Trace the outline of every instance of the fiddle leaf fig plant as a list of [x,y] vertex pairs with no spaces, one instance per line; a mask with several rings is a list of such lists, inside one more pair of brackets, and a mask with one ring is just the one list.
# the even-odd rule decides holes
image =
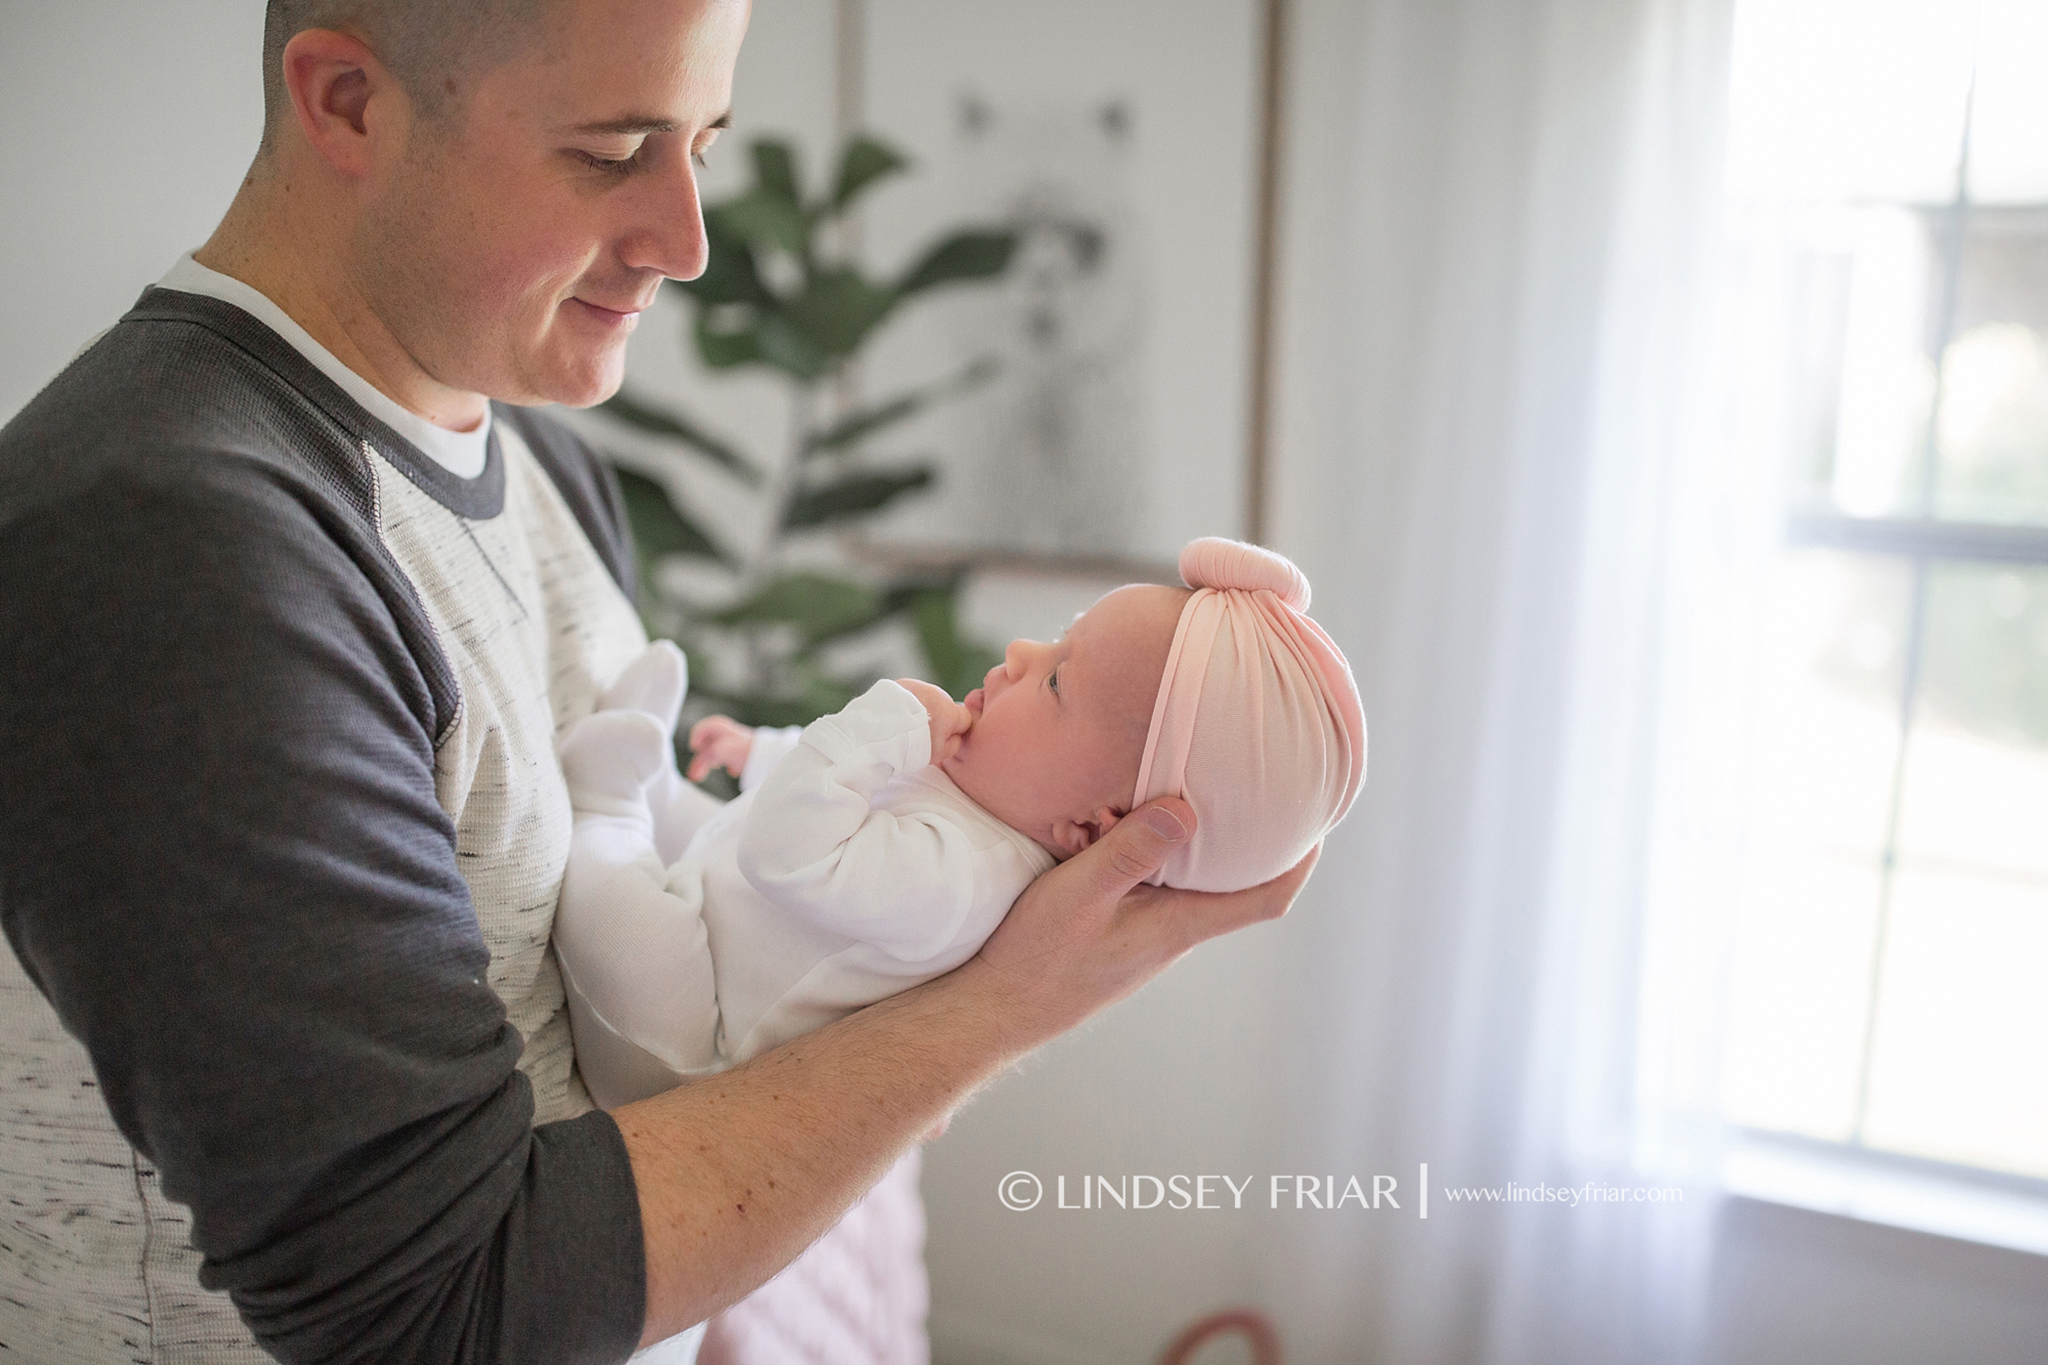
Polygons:
[[819,551],[821,532],[842,532],[936,482],[932,458],[879,457],[871,444],[907,419],[986,383],[997,367],[987,357],[868,406],[833,405],[864,346],[891,317],[933,290],[995,280],[1009,267],[1018,237],[999,227],[966,228],[942,235],[893,279],[872,276],[831,248],[845,218],[868,192],[908,167],[905,158],[879,140],[859,135],[844,146],[828,190],[807,198],[793,147],[775,139],[752,144],[752,187],[703,211],[710,258],[702,276],[667,284],[690,301],[690,340],[710,370],[766,369],[785,380],[793,420],[788,448],[768,461],[719,436],[670,401],[624,391],[602,406],[611,418],[678,444],[734,481],[754,503],[754,515],[722,519],[758,528],[750,538],[716,523],[690,490],[699,466],[681,452],[658,474],[618,468],[639,559],[642,605],[651,633],[673,637],[691,657],[693,714],[719,710],[749,724],[797,724],[840,708],[873,680],[848,660],[884,629],[907,627],[924,656],[925,675],[959,698],[1000,658],[993,649],[962,634],[958,621],[959,570],[888,575],[857,569]]

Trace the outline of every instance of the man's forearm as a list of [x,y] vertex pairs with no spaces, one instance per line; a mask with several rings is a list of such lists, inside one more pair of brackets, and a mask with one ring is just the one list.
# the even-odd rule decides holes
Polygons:
[[646,1342],[657,1341],[707,1317],[764,1282],[834,1223],[912,1141],[1009,1063],[1133,991],[1200,941],[1283,914],[1312,868],[1316,854],[1266,885],[1221,895],[1141,885],[1194,830],[1193,808],[1170,796],[1141,807],[1083,852],[1042,876],[1027,889],[974,959],[948,974],[783,1045],[731,1071],[616,1111],[637,1186],[646,1250]]
[[984,963],[973,959],[961,969],[791,1041],[733,1070],[616,1110],[638,1188],[646,1248],[646,1343],[662,1339],[738,1300],[776,1273],[837,1220],[917,1138],[986,1081],[1041,1040],[997,1006]]

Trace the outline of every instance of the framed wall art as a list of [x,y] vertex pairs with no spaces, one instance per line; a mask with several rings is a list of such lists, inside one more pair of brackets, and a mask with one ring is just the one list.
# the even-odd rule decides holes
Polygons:
[[992,374],[970,394],[896,430],[904,455],[934,456],[941,475],[931,492],[897,506],[855,547],[865,556],[998,567],[1090,570],[1170,579],[1178,547],[1199,534],[1263,534],[1285,40],[1283,0],[858,0],[838,0],[838,123],[874,135],[910,158],[912,172],[870,200],[860,223],[860,255],[882,269],[915,257],[924,224],[967,221],[1007,226],[1019,239],[1009,270],[993,284],[961,289],[880,336],[857,381],[868,403],[956,374]]

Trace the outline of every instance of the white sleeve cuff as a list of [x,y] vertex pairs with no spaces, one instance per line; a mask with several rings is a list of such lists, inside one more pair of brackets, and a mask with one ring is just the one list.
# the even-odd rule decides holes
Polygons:
[[747,759],[739,776],[740,791],[750,792],[762,783],[780,760],[796,748],[801,739],[803,726],[757,727]]
[[904,747],[896,751],[899,772],[918,771],[931,762],[930,716],[922,702],[896,681],[883,678],[837,713],[816,720],[803,730],[803,739],[836,764],[863,748],[903,741]]

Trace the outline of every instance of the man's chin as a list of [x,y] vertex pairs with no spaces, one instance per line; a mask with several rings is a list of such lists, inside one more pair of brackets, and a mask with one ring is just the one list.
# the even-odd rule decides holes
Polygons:
[[624,347],[621,343],[598,354],[567,358],[547,368],[538,377],[537,394],[525,404],[553,403],[572,408],[588,408],[604,402],[618,392],[624,378]]

